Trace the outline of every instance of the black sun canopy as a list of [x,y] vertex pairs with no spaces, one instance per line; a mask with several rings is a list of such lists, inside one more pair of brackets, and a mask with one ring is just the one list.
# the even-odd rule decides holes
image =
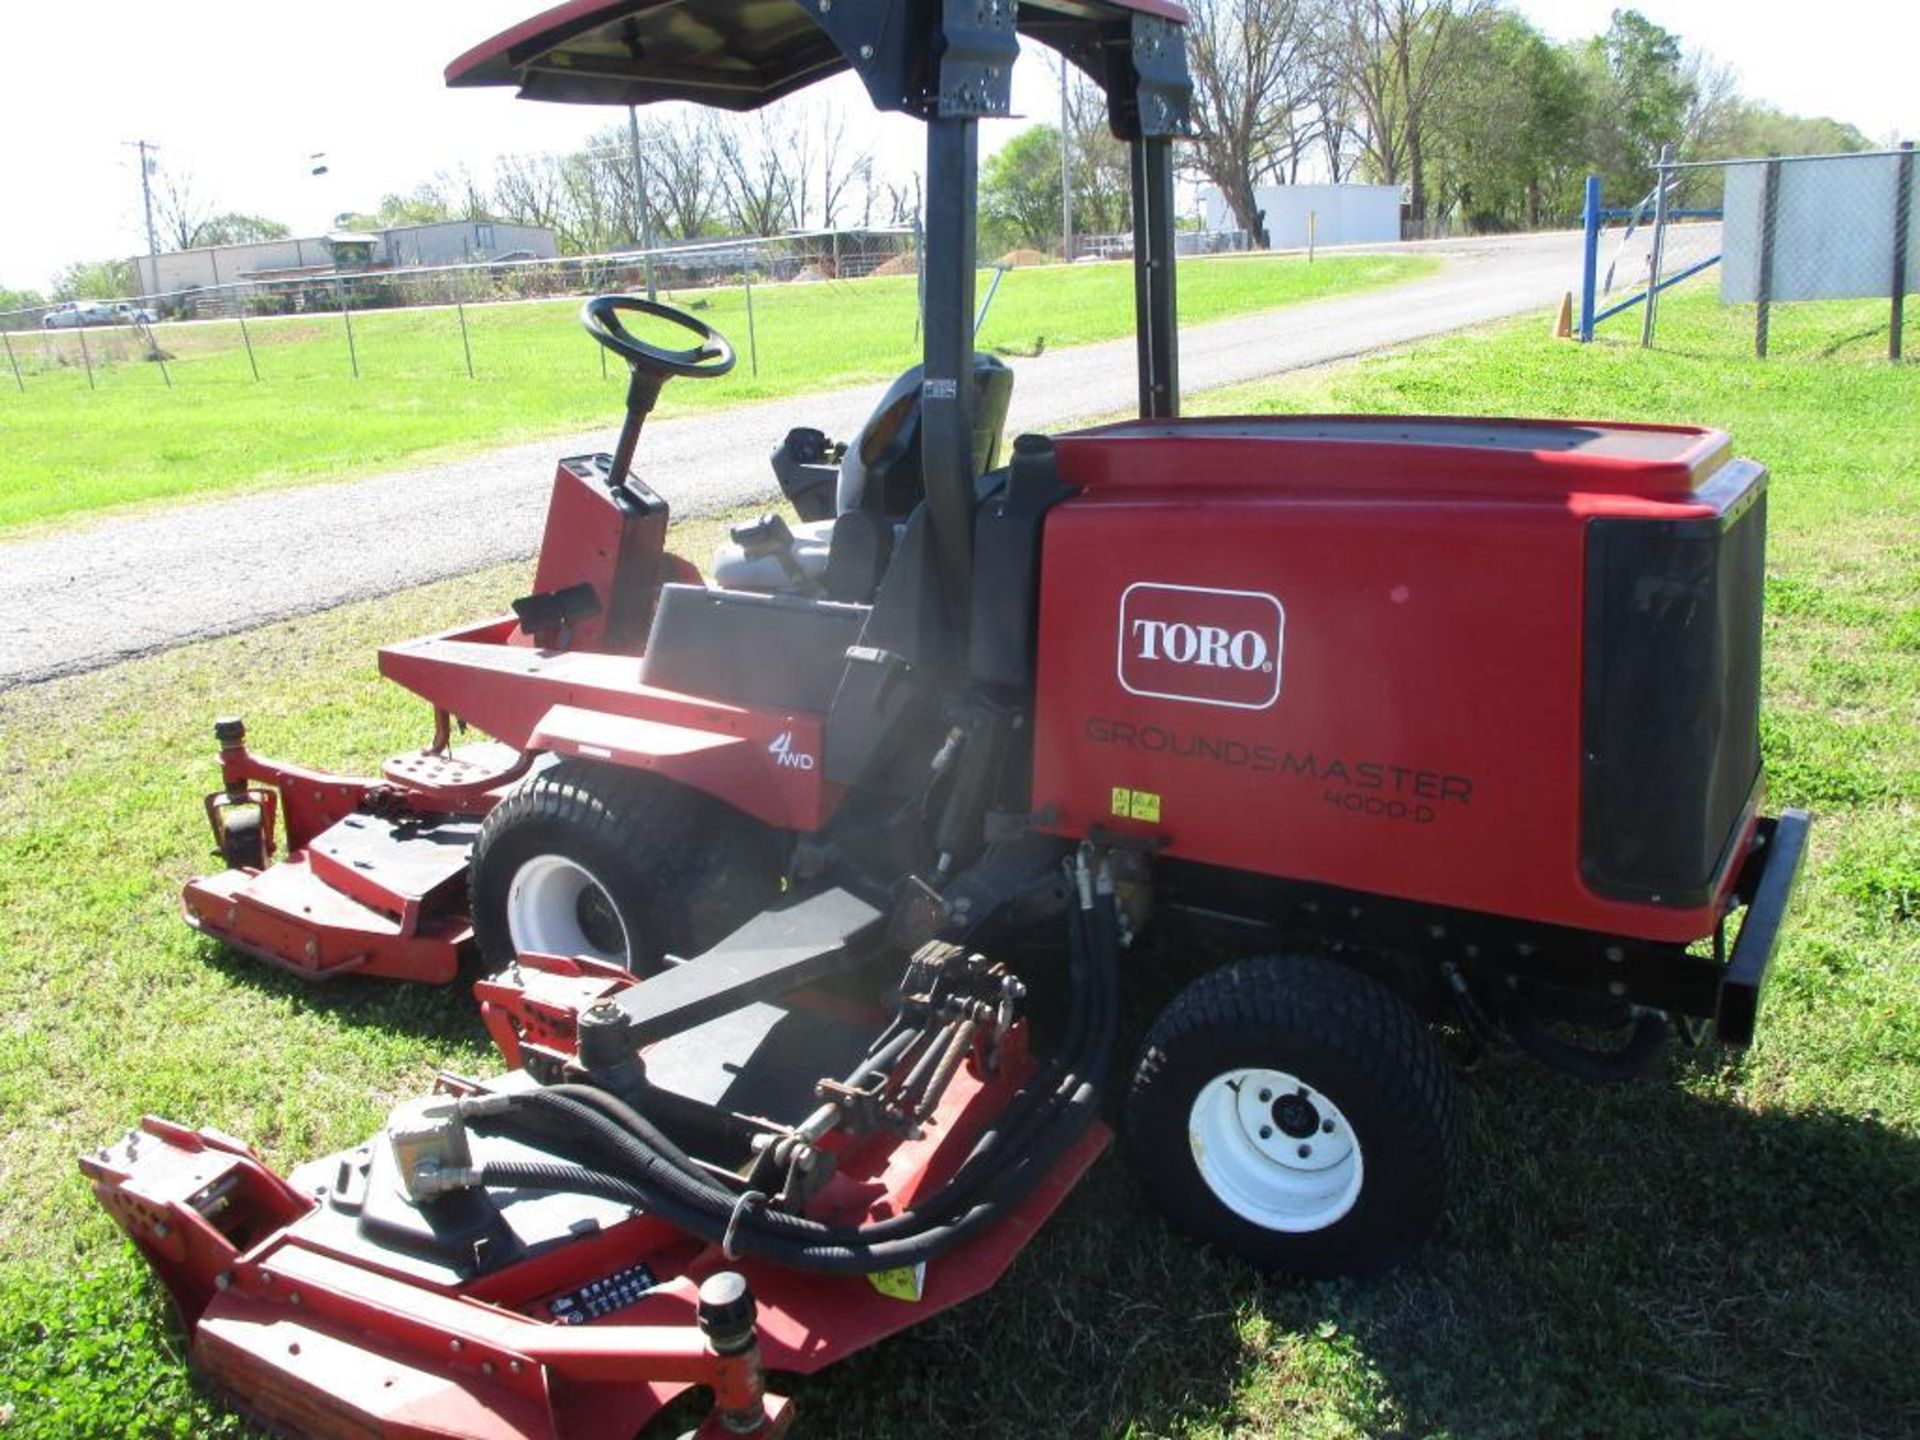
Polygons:
[[1059,49],[1106,89],[1114,131],[1123,138],[1184,132],[1190,85],[1178,32],[1188,16],[1173,0],[678,0],[570,0],[496,36],[453,61],[445,75],[452,86],[513,85],[529,99],[623,105],[678,100],[737,111],[753,110],[850,68],[859,74],[877,108],[922,116],[1002,116],[1010,109],[1010,73],[1020,33]]

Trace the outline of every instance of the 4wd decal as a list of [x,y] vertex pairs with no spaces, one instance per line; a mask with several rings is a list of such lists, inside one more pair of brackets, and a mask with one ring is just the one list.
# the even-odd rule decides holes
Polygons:
[[781,731],[766,747],[778,767],[810,771],[816,767],[816,758],[812,755],[794,748],[792,731]]
[[1268,593],[1136,581],[1124,590],[1119,606],[1117,675],[1123,689],[1138,696],[1257,711],[1271,707],[1280,695],[1285,616],[1279,599]]

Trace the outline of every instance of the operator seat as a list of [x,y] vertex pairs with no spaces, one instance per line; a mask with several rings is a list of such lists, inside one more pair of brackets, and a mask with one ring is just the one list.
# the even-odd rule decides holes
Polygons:
[[[910,513],[926,498],[921,448],[922,366],[904,371],[889,387],[854,441],[845,446],[831,479],[834,493],[830,515],[813,518],[825,506],[795,491],[795,475],[822,482],[830,478],[826,466],[797,460],[791,451],[804,444],[808,458],[831,452],[829,444],[818,431],[794,431],[774,457],[775,469],[802,519],[792,527],[772,516],[734,531],[734,540],[717,548],[711,568],[714,584],[722,588],[776,594],[817,593],[837,602],[869,602]],[[1013,371],[996,356],[977,352],[973,358],[975,412],[971,472],[975,481],[996,467],[1012,391]]]

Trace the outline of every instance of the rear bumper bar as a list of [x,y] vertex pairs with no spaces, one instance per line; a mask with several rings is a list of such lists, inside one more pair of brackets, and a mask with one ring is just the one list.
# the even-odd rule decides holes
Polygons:
[[1786,810],[1778,818],[1760,820],[1753,844],[1735,888],[1747,910],[1719,987],[1715,1018],[1717,1037],[1726,1045],[1749,1045],[1754,1037],[1760,995],[1779,940],[1782,924],[1804,861],[1811,817],[1805,810]]

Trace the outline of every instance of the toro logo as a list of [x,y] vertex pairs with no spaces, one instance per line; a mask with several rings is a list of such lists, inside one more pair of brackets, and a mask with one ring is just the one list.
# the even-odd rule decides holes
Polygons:
[[1123,689],[1135,695],[1240,709],[1265,709],[1274,704],[1280,693],[1285,618],[1282,605],[1271,593],[1136,582],[1123,591],[1119,608],[1118,677]]

